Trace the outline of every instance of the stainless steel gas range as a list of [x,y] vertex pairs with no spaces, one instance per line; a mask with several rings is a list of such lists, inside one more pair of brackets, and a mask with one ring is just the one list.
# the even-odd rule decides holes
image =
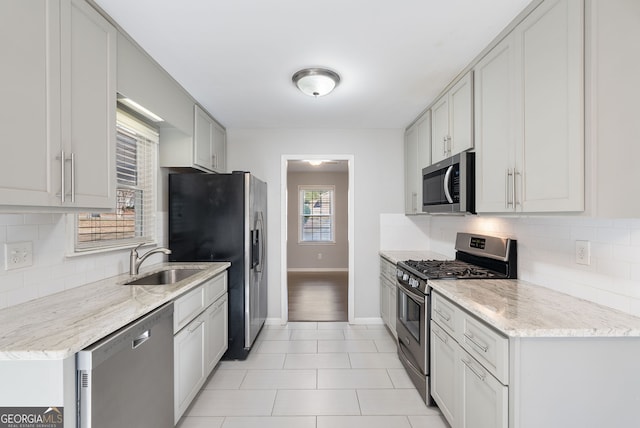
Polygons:
[[398,354],[412,381],[427,404],[433,404],[429,390],[429,356],[431,308],[431,295],[428,280],[445,279],[517,279],[517,244],[515,240],[469,233],[457,233],[455,246],[456,252],[455,260],[410,260],[402,261],[397,264],[397,311],[396,330],[398,338]]

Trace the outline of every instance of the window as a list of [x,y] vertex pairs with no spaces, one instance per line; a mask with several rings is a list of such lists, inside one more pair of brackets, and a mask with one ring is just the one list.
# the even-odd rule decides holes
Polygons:
[[334,186],[299,186],[299,242],[320,243],[334,243],[334,198],[335,190]]
[[155,242],[156,188],[158,132],[147,125],[118,110],[117,115],[116,169],[117,182],[115,212],[105,213],[83,213],[77,214],[75,248],[77,252],[127,246],[136,243]]

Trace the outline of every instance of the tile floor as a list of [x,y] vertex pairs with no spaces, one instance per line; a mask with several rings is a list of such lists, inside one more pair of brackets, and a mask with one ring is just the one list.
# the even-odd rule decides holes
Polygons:
[[279,326],[265,326],[247,360],[221,362],[181,420],[178,428],[364,428],[448,428],[436,407],[426,407],[411,383],[397,356],[393,336],[382,326],[349,325],[345,323],[302,322]]

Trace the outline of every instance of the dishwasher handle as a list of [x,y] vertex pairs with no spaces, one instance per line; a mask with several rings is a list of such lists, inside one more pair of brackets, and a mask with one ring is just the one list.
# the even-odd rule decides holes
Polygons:
[[136,349],[144,343],[150,338],[151,334],[150,335],[151,331],[150,329],[144,332],[139,336],[132,341],[132,349]]

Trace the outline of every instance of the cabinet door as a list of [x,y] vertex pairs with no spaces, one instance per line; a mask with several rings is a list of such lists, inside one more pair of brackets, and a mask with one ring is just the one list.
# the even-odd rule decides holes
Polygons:
[[0,158],[0,203],[5,205],[46,206],[56,204],[55,192],[59,192],[59,161],[54,160],[60,153],[60,6],[59,2],[40,0],[2,0],[0,4],[0,52],[2,59],[0,70],[0,95],[4,101],[0,104],[0,140],[3,145],[3,152]]
[[519,41],[522,83],[523,115],[523,139],[522,152],[517,155],[522,191],[519,201],[524,212],[559,211],[582,211],[584,207],[584,189],[583,84],[584,80],[583,55],[583,2],[579,0],[548,0],[535,9],[515,30]]
[[206,332],[207,364],[205,377],[209,375],[228,348],[228,311],[227,294],[219,298],[218,301],[209,307],[205,313],[206,320],[205,325]]
[[431,107],[431,120],[432,134],[431,143],[432,147],[431,158],[431,163],[434,164],[448,156],[449,122],[449,104],[447,95],[445,94]]
[[205,319],[202,317],[194,320],[176,335],[174,337],[174,422],[177,423],[184,412],[198,392],[207,375],[205,361]]
[[194,164],[212,171],[214,165],[213,162],[212,143],[213,137],[213,122],[206,112],[203,111],[199,106],[195,105],[194,128]]
[[217,172],[222,173],[226,172],[226,133],[224,129],[216,123],[214,121],[212,124],[212,155],[213,169]]
[[73,192],[74,202],[67,198],[67,204],[79,207],[98,208],[115,208],[115,169],[116,123],[115,119],[116,103],[116,83],[117,33],[114,27],[83,0],[74,0],[69,3],[63,1],[62,22],[62,92],[63,96],[62,139],[66,153],[73,156],[73,160],[66,163],[66,178],[70,196]]
[[397,289],[394,282],[389,282],[389,320],[388,325],[395,338],[397,338],[396,328],[397,310]]
[[389,290],[385,279],[382,275],[380,278],[380,311],[381,317],[385,324],[389,325]]
[[464,428],[508,428],[508,388],[500,383],[466,352],[460,348],[460,359],[462,379],[461,384],[462,390],[460,416],[460,426]]
[[419,181],[419,176],[417,164],[418,152],[418,130],[417,126],[413,126],[405,133],[405,145],[404,149],[405,161],[405,214],[417,214],[422,208],[418,205],[419,191],[418,185]]
[[516,136],[515,131],[516,112],[514,56],[513,38],[509,36],[485,56],[476,66],[474,70],[475,109],[474,114],[475,125],[476,171],[476,212],[513,212],[515,208],[514,201],[515,182],[514,177]]
[[473,148],[473,87],[472,72],[470,71],[459,81],[453,86],[449,92],[449,126],[448,157],[469,149]]
[[459,346],[448,334],[435,323],[431,323],[431,343],[430,347],[431,383],[431,394],[444,416],[452,427],[457,427],[459,389],[457,372],[459,358],[458,353]]

